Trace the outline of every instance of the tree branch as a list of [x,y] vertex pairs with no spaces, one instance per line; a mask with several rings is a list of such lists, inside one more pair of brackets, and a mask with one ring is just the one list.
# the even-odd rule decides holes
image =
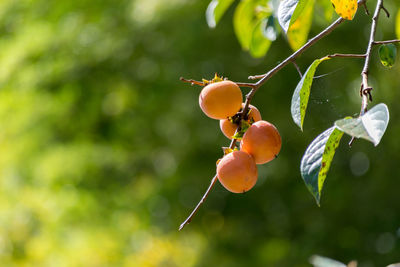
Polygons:
[[388,19],[390,17],[390,13],[389,12],[382,3],[381,7],[382,11],[383,9]]
[[361,6],[363,6],[365,10],[366,15],[370,15],[368,8],[366,4],[366,2],[361,3]]
[[253,83],[248,83],[234,82],[240,87],[255,88],[256,85]]
[[296,69],[299,74],[300,78],[302,78],[302,74],[303,75],[300,69],[295,60],[292,61],[292,62]]
[[378,0],[372,20],[372,23],[369,40],[365,56],[366,54],[364,66],[361,74],[362,78],[362,82],[360,92],[362,100],[361,103],[361,107],[360,116],[364,114],[367,111],[368,101],[372,101],[372,97],[371,93],[372,87],[369,86],[368,82],[369,62],[370,64],[371,54],[372,48],[375,42],[374,40],[378,23],[379,15],[382,8],[383,10],[383,0]]
[[334,58],[338,57],[343,58],[364,58],[367,56],[364,54],[342,54],[336,53],[331,55],[325,56],[329,58]]
[[273,76],[280,70],[284,67],[290,63],[303,53],[318,41],[332,32],[335,28],[341,24],[344,20],[343,18],[339,18],[334,22],[317,35],[315,36],[311,39],[305,44],[291,55],[288,57],[275,67],[265,74],[250,76],[248,78],[253,80],[258,79],[262,79],[257,82],[259,88],[262,85]]
[[217,175],[215,175],[212,179],[208,188],[203,196],[200,201],[192,212],[186,220],[180,225],[179,230],[179,231],[183,229],[186,225],[190,223],[192,219],[197,212],[198,210],[205,200],[213,187],[215,184],[217,180]]
[[378,41],[374,41],[373,44],[374,45],[390,44],[391,43],[400,43],[400,40],[398,39],[393,39],[395,40]]
[[186,79],[182,77],[180,77],[180,80],[187,83],[191,83],[191,85],[196,85],[203,86],[207,85],[203,82],[198,81],[191,79]]

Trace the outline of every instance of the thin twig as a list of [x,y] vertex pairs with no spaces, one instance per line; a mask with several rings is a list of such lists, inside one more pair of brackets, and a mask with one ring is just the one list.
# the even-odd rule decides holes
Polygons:
[[302,73],[300,69],[295,60],[292,61],[292,62],[299,74],[300,78],[302,78]]
[[390,18],[390,14],[388,10],[387,10],[383,4],[382,3],[381,9],[384,10],[385,14],[386,13],[387,18]]
[[368,8],[366,4],[366,2],[362,3],[361,5],[364,7],[366,15],[370,15]]
[[393,39],[395,40],[378,41],[374,41],[373,44],[374,45],[390,44],[391,43],[400,43],[400,40],[398,39]]
[[364,58],[367,56],[364,54],[342,54],[336,53],[331,55],[325,56],[329,58],[334,58],[338,57],[343,58]]
[[240,87],[255,88],[255,84],[253,83],[248,83],[234,82]]
[[196,85],[203,86],[207,85],[203,82],[198,81],[191,79],[186,79],[182,77],[180,77],[180,80],[184,82],[191,83],[191,85]]
[[186,225],[190,223],[192,219],[197,212],[198,210],[205,200],[213,187],[215,184],[217,180],[217,175],[215,175],[212,179],[208,188],[198,204],[197,205],[187,219],[180,225],[179,230],[179,231],[183,229]]
[[349,142],[348,144],[350,148],[351,148],[355,140],[355,139],[354,135]]

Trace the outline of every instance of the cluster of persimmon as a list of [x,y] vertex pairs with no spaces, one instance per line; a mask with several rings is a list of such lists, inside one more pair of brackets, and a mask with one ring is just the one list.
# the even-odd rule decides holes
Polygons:
[[262,119],[259,110],[252,105],[248,105],[248,112],[243,114],[244,106],[242,92],[239,86],[232,81],[219,79],[215,79],[211,81],[205,81],[208,83],[202,90],[199,97],[199,103],[202,110],[208,117],[220,120],[220,127],[223,134],[228,138],[240,141],[239,149],[235,145],[234,149],[225,149],[225,156],[217,162],[217,177],[221,184],[228,190],[234,193],[243,193],[249,190],[255,185],[258,178],[257,164],[264,164],[276,158],[281,148],[281,138],[279,133],[274,125]]

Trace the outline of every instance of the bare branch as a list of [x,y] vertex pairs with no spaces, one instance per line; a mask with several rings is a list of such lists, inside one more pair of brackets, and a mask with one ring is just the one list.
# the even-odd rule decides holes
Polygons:
[[398,39],[393,39],[395,40],[378,41],[374,41],[373,44],[374,45],[390,44],[391,43],[400,43],[400,40]]
[[382,3],[381,9],[385,11],[384,12],[386,13],[387,18],[391,17],[390,16],[390,13],[389,12]]
[[331,55],[325,56],[329,58],[334,58],[338,57],[343,58],[364,58],[367,56],[364,54],[342,54],[336,53]]
[[366,15],[370,15],[368,8],[366,4],[366,2],[362,2],[364,3],[360,4],[364,7]]
[[186,79],[182,77],[180,77],[180,80],[184,82],[191,83],[191,85],[196,85],[203,86],[207,85],[203,82],[198,81],[191,79]]
[[355,140],[355,139],[354,135],[349,142],[348,144],[350,148],[351,148]]
[[292,62],[299,74],[300,78],[302,78],[302,73],[300,69],[295,60],[292,61]]
[[234,82],[240,87],[255,88],[256,85],[253,83],[248,83]]
[[217,175],[215,175],[212,179],[208,188],[204,194],[200,201],[192,212],[186,220],[180,225],[179,230],[179,231],[183,229],[186,225],[190,223],[192,219],[209,194],[211,190],[215,184],[217,180]]
[[371,31],[370,32],[370,36],[367,48],[364,66],[361,74],[362,78],[362,82],[361,89],[360,89],[362,101],[361,102],[361,107],[360,116],[364,114],[367,111],[368,101],[373,99],[372,98],[371,92],[372,88],[368,84],[368,79],[369,65],[371,57],[371,53],[374,42],[379,16],[380,12],[383,8],[383,0],[378,0],[377,3],[372,21]]

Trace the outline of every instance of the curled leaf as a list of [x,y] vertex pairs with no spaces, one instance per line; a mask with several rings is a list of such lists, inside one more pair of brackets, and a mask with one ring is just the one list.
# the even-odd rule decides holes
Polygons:
[[363,115],[357,118],[346,118],[339,120],[335,122],[335,126],[345,133],[357,138],[362,138],[367,140],[371,142],[376,146],[378,145],[387,127],[389,120],[389,112],[387,106],[382,103],[375,106]]

